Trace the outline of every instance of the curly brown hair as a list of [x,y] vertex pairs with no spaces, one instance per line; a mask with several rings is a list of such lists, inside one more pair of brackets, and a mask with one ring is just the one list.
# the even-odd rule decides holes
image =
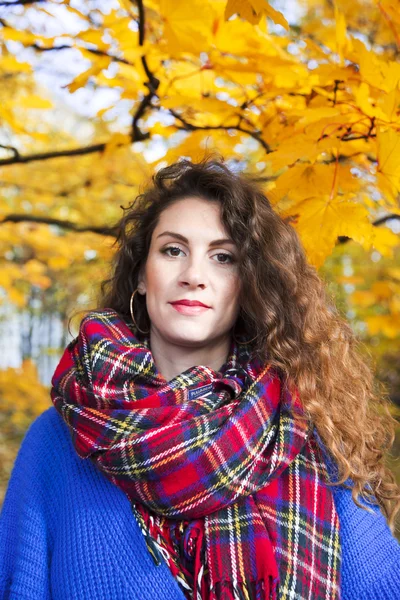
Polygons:
[[[260,187],[250,175],[235,173],[226,166],[222,157],[207,156],[198,163],[183,159],[162,169],[153,175],[145,190],[126,209],[117,226],[117,250],[114,256],[110,278],[102,282],[98,308],[113,308],[125,321],[130,321],[130,298],[138,283],[139,270],[145,265],[153,231],[163,210],[176,201],[189,196],[220,202],[222,222],[239,249],[238,261],[242,282],[240,297],[240,312],[234,329],[252,340],[252,351],[263,360],[267,360],[281,373],[290,389],[298,391],[307,417],[314,425],[338,468],[338,481],[329,485],[342,485],[349,477],[353,480],[352,496],[357,505],[359,495],[368,502],[380,505],[393,534],[395,527],[395,517],[400,508],[400,489],[392,472],[386,464],[386,457],[394,442],[396,421],[389,411],[390,400],[384,385],[375,378],[369,357],[363,355],[361,344],[347,321],[340,315],[326,286],[313,266],[309,264],[297,233],[289,221],[281,218],[274,210]],[[148,330],[150,324],[144,297],[135,294],[135,320],[141,330]]]

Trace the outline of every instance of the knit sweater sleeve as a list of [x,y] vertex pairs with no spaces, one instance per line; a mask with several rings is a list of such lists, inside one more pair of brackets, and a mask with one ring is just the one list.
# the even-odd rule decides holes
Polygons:
[[[335,504],[339,517],[342,552],[342,600],[400,600],[400,543],[393,535],[379,506],[368,503],[359,498],[359,503],[368,508],[371,512],[357,506],[352,497],[352,490],[341,486],[332,486]],[[318,438],[331,480],[335,482],[338,473],[336,465],[324,446],[322,440]],[[352,487],[353,481],[349,479],[345,482]]]
[[42,415],[30,427],[24,437],[12,470],[3,505],[0,520],[0,600],[50,600],[49,567],[50,553],[53,540],[50,522],[45,496],[51,480],[51,474],[43,463],[46,457],[41,449],[40,436]]
[[105,477],[93,464],[78,457],[67,426],[54,407],[50,407],[32,423],[23,440],[13,467],[0,517],[0,600],[153,600],[158,597],[167,600],[183,600],[184,597],[166,562],[156,567],[147,549],[143,535],[133,515],[131,505],[125,494]]

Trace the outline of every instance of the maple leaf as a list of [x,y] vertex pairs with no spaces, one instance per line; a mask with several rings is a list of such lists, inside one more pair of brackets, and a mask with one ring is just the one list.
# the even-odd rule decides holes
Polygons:
[[228,1],[225,11],[225,19],[228,20],[232,15],[237,14],[252,24],[258,24],[262,16],[268,16],[276,23],[288,30],[289,29],[289,25],[283,14],[275,9],[265,0],[228,0]]
[[208,49],[211,37],[214,14],[209,5],[200,0],[192,0],[188,2],[181,3],[174,0],[160,0],[160,10],[164,23],[164,33],[170,54],[174,56],[186,51],[198,53],[202,50],[206,51]]
[[291,203],[290,208],[282,212],[281,216],[288,217],[293,214],[298,215],[295,227],[300,236],[310,262],[317,267],[321,266],[334,249],[338,236],[347,236],[361,243],[370,238],[373,228],[369,220],[367,209],[361,205],[337,196],[333,198],[321,195],[316,197],[311,196],[296,203]]
[[377,133],[377,154],[378,166],[377,168],[378,182],[382,190],[395,205],[397,196],[400,191],[400,132],[389,128],[385,130],[379,126]]

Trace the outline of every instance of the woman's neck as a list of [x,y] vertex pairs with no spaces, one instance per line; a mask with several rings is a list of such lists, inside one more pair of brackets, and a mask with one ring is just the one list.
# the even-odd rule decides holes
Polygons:
[[157,331],[152,329],[150,335],[150,346],[154,361],[158,371],[168,381],[190,368],[194,366],[200,365],[209,367],[215,371],[219,371],[228,358],[230,343],[230,339],[229,335],[222,338],[210,340],[208,343],[198,344],[197,345],[189,343],[174,344],[161,337]]

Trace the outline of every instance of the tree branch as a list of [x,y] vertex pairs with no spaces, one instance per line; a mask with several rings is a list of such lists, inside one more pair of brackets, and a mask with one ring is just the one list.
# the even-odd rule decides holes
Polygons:
[[90,232],[105,236],[117,237],[118,229],[117,225],[113,227],[101,226],[79,226],[78,224],[71,222],[49,217],[29,215],[24,214],[20,215],[16,214],[10,214],[0,221],[0,225],[7,222],[18,223],[25,222],[29,223],[53,225],[57,226],[63,229],[72,231],[78,233]]
[[11,151],[13,154],[15,156],[13,157],[18,159],[20,156],[18,150],[14,147],[0,144],[0,148]]
[[[142,55],[141,60],[142,64],[148,79],[146,84],[150,91],[143,97],[133,118],[132,125],[132,140],[144,140],[149,138],[150,136],[149,132],[143,132],[139,129],[138,122],[144,115],[148,107],[151,106],[151,102],[156,93],[160,83],[160,80],[153,74],[148,66],[146,57]],[[143,0],[130,0],[137,3],[139,15],[138,25],[139,31],[139,46],[144,46],[145,30],[145,13],[143,4]]]
[[11,2],[0,1],[0,6],[9,6],[26,5],[45,2],[48,0],[13,0],[15,1]]
[[[44,187],[39,187],[21,184],[14,181],[0,181],[0,188],[16,188],[20,193],[23,189],[38,194],[48,193],[49,190]],[[77,184],[65,189],[55,190],[51,192],[54,197],[60,197],[64,198],[72,195],[76,192],[81,189],[90,187],[92,183],[92,179],[89,178]]]
[[381,224],[393,219],[396,220],[400,220],[400,215],[396,214],[390,214],[382,217],[373,222],[373,225],[377,226],[381,225]]
[[[134,64],[127,60],[116,56],[108,54],[107,52],[96,49],[86,48],[85,46],[84,50],[93,54],[110,58],[112,62],[116,62],[124,64],[131,66],[134,66]],[[79,47],[71,46],[65,44],[60,46],[48,47],[40,47],[37,43],[24,47],[36,49],[36,51],[43,52],[58,51],[66,49],[74,49],[79,50]]]
[[224,125],[212,126],[197,126],[192,124],[187,121],[173,109],[168,109],[171,114],[182,123],[183,127],[177,127],[178,130],[194,131],[199,130],[236,130],[245,133],[250,136],[254,139],[265,149],[266,153],[270,153],[271,151],[270,147],[267,142],[260,137],[260,133],[250,130],[244,128],[239,125],[223,126]]
[[26,163],[42,160],[70,156],[86,155],[87,154],[105,151],[106,143],[97,144],[80,148],[39,153],[23,156],[18,154],[12,157],[5,159],[0,159],[0,167],[13,164]]

